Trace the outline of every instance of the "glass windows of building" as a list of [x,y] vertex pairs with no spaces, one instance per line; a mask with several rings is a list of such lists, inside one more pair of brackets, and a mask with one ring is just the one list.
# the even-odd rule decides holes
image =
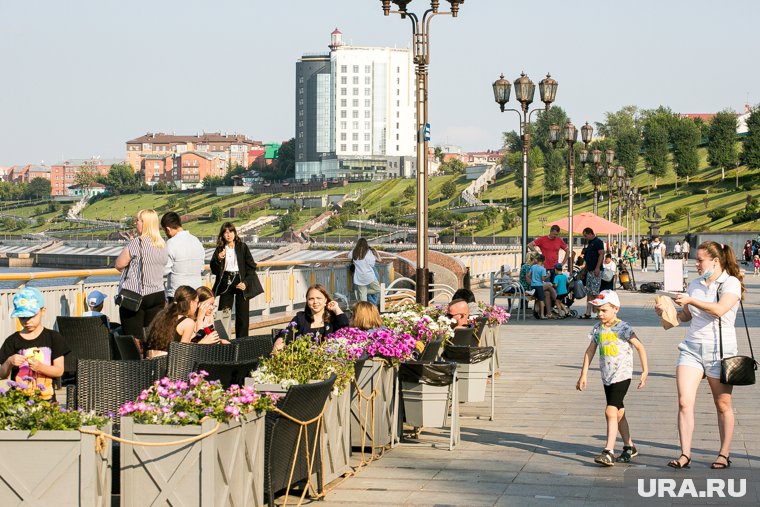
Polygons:
[[331,74],[317,74],[316,97],[316,152],[329,152],[334,144],[334,133],[331,127],[331,117],[333,113],[332,80]]
[[352,144],[352,151],[356,152],[359,151],[358,148],[358,144]]
[[345,76],[341,76],[341,83],[342,85],[346,85],[347,83],[347,77]]
[[358,130],[359,128],[359,123],[358,121],[354,121],[353,123],[352,121],[352,127],[354,130]]
[[342,106],[340,107],[347,107],[347,99],[341,99],[340,105]]
[[365,132],[364,135],[364,141],[370,141],[370,134],[369,132]]
[[357,65],[353,65],[353,73],[359,73],[359,66]]
[[370,118],[370,112],[369,110],[365,110],[364,113],[364,117],[366,118]]
[[365,99],[364,102],[364,107],[371,107],[371,103],[370,99]]
[[347,134],[344,132],[343,131],[340,135],[340,140],[342,141],[346,141],[347,139]]
[[359,107],[359,100],[357,99],[353,99],[352,102],[352,107]]
[[353,95],[355,96],[359,95],[359,89],[357,88],[353,88]]
[[340,127],[342,130],[346,130],[347,128],[347,122],[345,121],[341,121],[340,123]]
[[370,146],[369,144],[365,144],[364,146],[364,150],[365,152],[369,152],[370,150]]
[[370,96],[371,94],[371,89],[367,87],[367,88],[364,89],[365,95],[366,96]]
[[347,72],[347,66],[345,65],[341,65],[340,69],[342,74]]
[[342,118],[346,118],[347,116],[347,111],[345,110],[341,110],[340,113],[340,117]]
[[371,66],[369,65],[365,65],[364,69],[365,73],[370,73],[371,71]]
[[342,144],[340,145],[341,147],[341,151],[345,152],[347,148],[346,149],[347,145],[346,144]]
[[369,76],[365,76],[364,83],[366,85],[370,85],[371,83],[371,77]]
[[359,111],[357,110],[353,110],[352,113],[352,118],[358,118],[359,116]]
[[353,133],[352,134],[352,141],[358,141],[359,139],[359,134],[355,132]]
[[365,121],[364,124],[364,128],[368,130],[371,128],[370,123],[371,122]]
[[352,80],[352,84],[357,85],[359,84],[359,76],[353,76]]
[[345,88],[341,88],[341,95],[346,95],[347,93],[347,89]]

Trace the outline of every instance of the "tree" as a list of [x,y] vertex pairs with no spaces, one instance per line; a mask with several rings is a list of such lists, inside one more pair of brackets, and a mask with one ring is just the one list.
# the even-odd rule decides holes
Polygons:
[[495,223],[499,215],[499,211],[496,207],[488,206],[483,212],[481,216],[485,219],[488,224],[492,224]]
[[750,168],[755,169],[760,168],[760,105],[753,108],[747,121],[747,126],[748,130],[747,135],[744,139],[742,158],[743,163]]
[[81,165],[75,175],[74,180],[75,184],[84,187],[88,187],[97,182],[99,175],[96,166],[96,160],[86,160]]
[[649,118],[644,125],[643,130],[643,134],[642,149],[644,153],[643,157],[647,166],[648,171],[655,177],[655,181],[654,188],[657,188],[657,178],[665,176],[667,169],[669,135],[667,126],[668,121],[663,115],[656,115]]
[[284,143],[283,142],[278,151],[277,160],[277,169],[280,175],[280,179],[295,178],[295,138],[292,138]]
[[738,155],[735,143],[736,141],[736,129],[737,123],[736,114],[729,110],[725,110],[716,114],[711,121],[707,129],[708,141],[707,145],[708,159],[710,166],[721,168],[721,180],[725,179],[725,169],[734,167],[738,161]]
[[450,199],[457,193],[457,188],[454,177],[443,184],[441,188],[441,193],[444,199]]
[[435,160],[436,160],[440,163],[444,162],[444,154],[443,150],[440,146],[436,146],[434,149],[434,154]]
[[[535,168],[544,166],[544,158],[543,153],[538,147],[534,146],[530,150],[528,156],[528,172],[527,176],[529,189],[531,187],[535,179]],[[522,188],[522,152],[518,152],[508,154],[508,166],[514,171],[515,177],[515,183],[518,188]]]
[[280,221],[280,227],[281,231],[286,231],[293,226],[294,226],[297,220],[294,213],[288,213],[281,216]]
[[135,173],[131,166],[127,164],[113,164],[105,177],[100,179],[100,182],[105,185],[108,191],[114,195],[119,195],[123,193],[130,193],[137,192],[140,187],[140,182],[139,177]]
[[518,215],[514,211],[508,210],[503,214],[502,223],[502,229],[506,231],[507,230],[515,228],[519,223],[520,219]]
[[565,179],[564,176],[564,171],[566,163],[566,150],[551,150],[545,155],[544,174],[544,185],[545,189],[553,193],[563,188]]
[[50,198],[52,186],[50,180],[42,177],[34,177],[29,183],[26,189],[26,194],[28,198],[46,199]]
[[416,194],[416,189],[414,184],[407,186],[404,190],[402,194],[405,199],[409,200],[414,200],[414,198]]
[[671,140],[673,147],[673,159],[676,178],[676,188],[678,177],[686,178],[686,182],[688,185],[689,178],[695,174],[698,169],[699,162],[698,147],[701,140],[701,135],[699,127],[691,118],[680,118],[674,123],[674,127],[671,132]]
[[628,105],[615,112],[605,112],[605,122],[596,122],[596,131],[598,136],[619,140],[624,133],[633,130],[640,134],[640,130],[637,117],[638,109],[636,105]]
[[213,222],[219,222],[223,220],[224,218],[224,211],[221,207],[217,206],[213,206],[211,210],[211,218]]
[[[224,178],[219,176],[206,176],[202,182],[204,188],[213,188],[224,185]],[[156,186],[157,186],[164,182],[159,182]],[[160,191],[157,187],[155,191]]]
[[520,152],[522,149],[522,142],[519,133],[513,130],[514,131],[504,132],[502,133],[503,137],[503,147],[509,151],[514,152]]
[[329,228],[329,229],[334,230],[341,228],[342,226],[343,225],[339,215],[335,215],[331,216],[328,220],[327,224]]
[[440,169],[445,172],[450,172],[453,174],[461,174],[465,172],[467,164],[458,159],[454,158],[440,165]]
[[552,148],[549,138],[549,128],[551,124],[555,124],[562,128],[568,119],[566,112],[560,106],[553,106],[547,111],[540,111],[535,121],[532,126],[532,134],[531,145],[539,147],[545,156]]
[[617,133],[615,150],[617,162],[625,168],[626,175],[631,178],[635,177],[641,145],[641,137],[639,131],[634,128],[628,128],[626,129],[618,129]]
[[[239,164],[229,161],[227,167],[225,175],[222,179],[222,183],[228,186],[233,185],[235,177],[241,175],[246,172],[246,168]],[[204,178],[203,184],[206,186],[206,180],[206,179],[210,177]],[[215,180],[211,180],[212,182]]]

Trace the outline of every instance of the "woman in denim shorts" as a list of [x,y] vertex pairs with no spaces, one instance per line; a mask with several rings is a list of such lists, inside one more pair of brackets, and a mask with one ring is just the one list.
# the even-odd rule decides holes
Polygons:
[[[732,464],[729,455],[734,426],[734,416],[732,406],[732,386],[720,383],[721,363],[719,340],[722,333],[724,357],[736,355],[737,351],[736,335],[734,323],[740,299],[744,292],[742,277],[732,249],[728,246],[709,241],[701,244],[697,251],[696,267],[700,277],[690,283],[687,294],[678,294],[674,301],[682,308],[677,314],[679,322],[690,322],[685,340],[678,347],[680,352],[677,363],[676,378],[679,402],[678,428],[682,454],[667,465],[674,468],[685,468],[689,466],[694,423],[694,410],[697,390],[702,379],[706,377],[712,393],[717,412],[720,432],[720,448],[717,459],[711,465],[711,469],[726,469]],[[657,304],[655,308],[658,315],[662,315],[663,307]]]

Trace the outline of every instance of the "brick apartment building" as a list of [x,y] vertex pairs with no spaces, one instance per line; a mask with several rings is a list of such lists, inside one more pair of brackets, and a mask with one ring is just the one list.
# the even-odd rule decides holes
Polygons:
[[9,182],[18,183],[28,183],[35,178],[40,177],[50,180],[51,176],[51,167],[44,165],[29,164],[27,165],[19,165],[11,166],[6,169],[4,179]]
[[[259,141],[252,140],[240,134],[205,133],[197,135],[177,135],[161,133],[149,133],[126,142],[126,151],[127,161],[136,171],[144,174],[146,183],[153,184],[161,180],[174,181],[175,173],[190,177],[195,175],[184,171],[198,168],[200,174],[201,167],[205,167],[206,174],[216,173],[218,169],[224,174],[229,163],[236,163],[247,168],[253,161],[252,155],[264,150],[264,145]],[[195,153],[195,157],[183,158],[184,153]],[[215,160],[210,163],[209,157]]]
[[77,175],[80,171],[91,171],[101,176],[106,176],[110,170],[111,166],[115,164],[123,163],[123,160],[113,159],[107,159],[92,158],[88,159],[73,159],[50,165],[51,196],[66,196],[71,195],[69,188],[77,183],[76,179]]

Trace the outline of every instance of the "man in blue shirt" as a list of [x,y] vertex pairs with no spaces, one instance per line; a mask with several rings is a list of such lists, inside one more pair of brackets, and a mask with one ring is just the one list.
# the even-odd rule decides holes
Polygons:
[[587,298],[587,305],[585,314],[579,317],[583,319],[590,319],[594,308],[591,302],[600,293],[601,277],[601,268],[604,258],[604,244],[602,240],[597,237],[592,229],[588,227],[582,231],[583,236],[587,243],[584,255],[586,274],[585,282]]

